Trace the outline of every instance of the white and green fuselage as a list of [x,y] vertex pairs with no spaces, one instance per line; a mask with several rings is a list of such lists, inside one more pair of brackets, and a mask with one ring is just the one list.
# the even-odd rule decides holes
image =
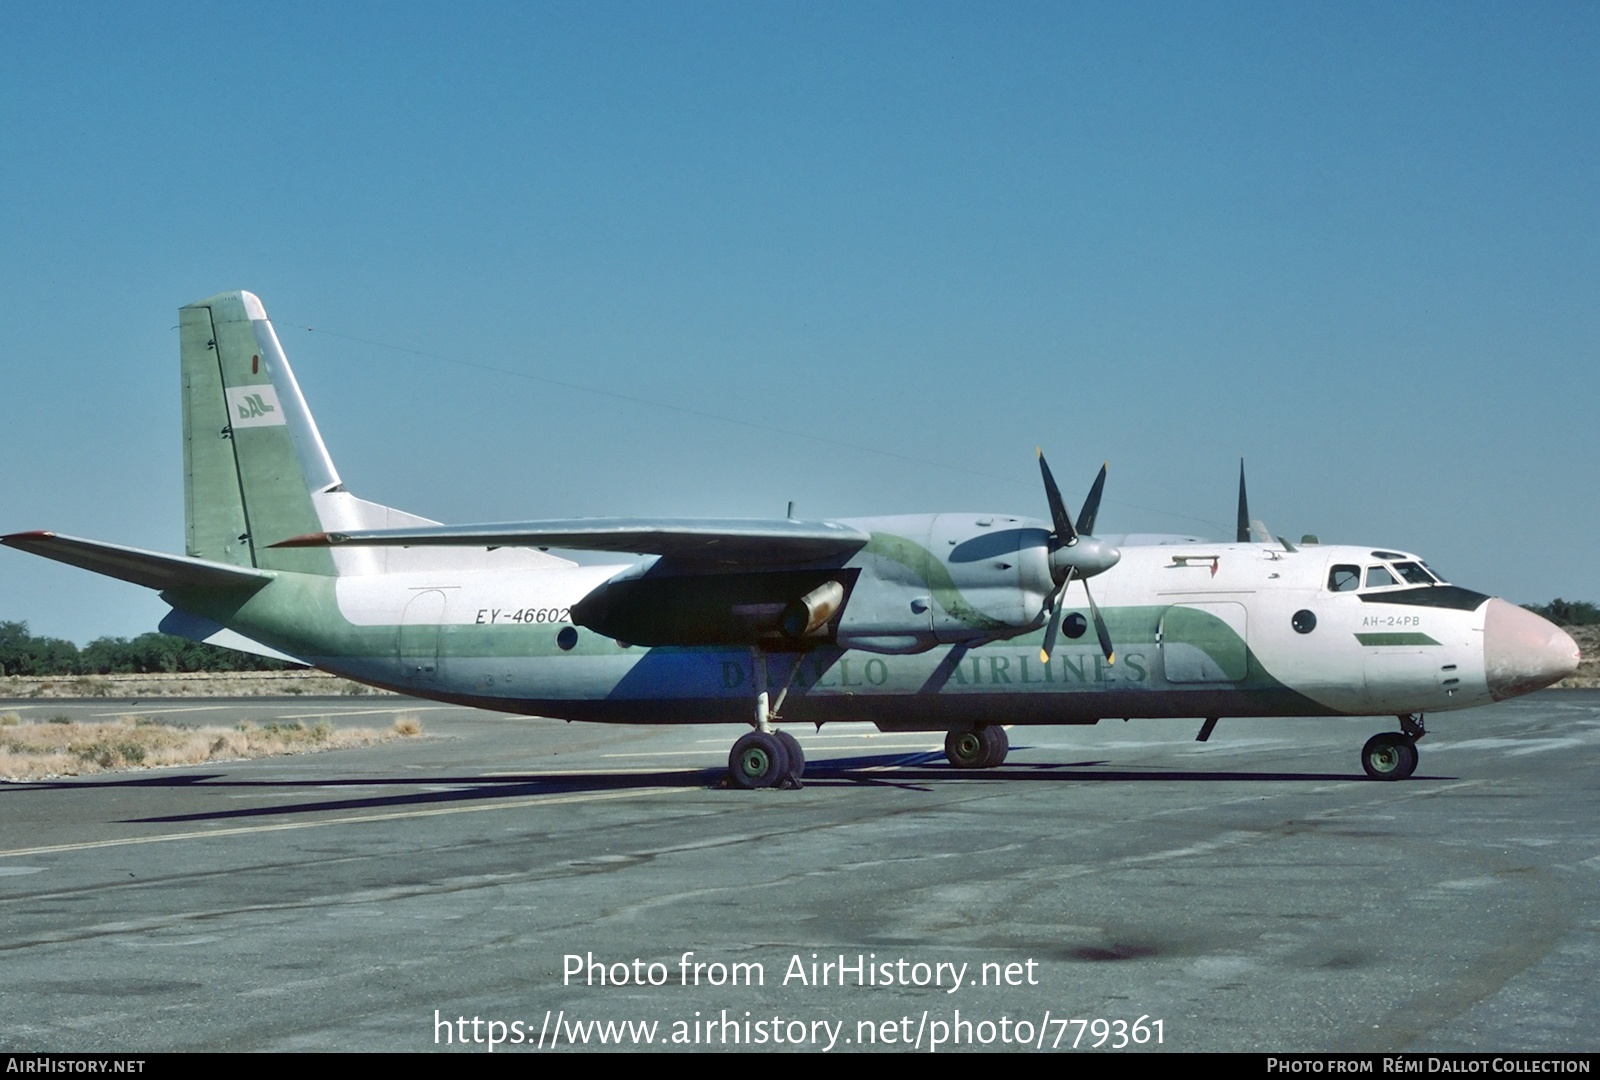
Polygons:
[[[169,602],[296,658],[358,680],[415,694],[527,714],[620,723],[748,721],[760,661],[770,681],[792,680],[784,712],[791,721],[871,720],[890,726],[946,727],[953,723],[1081,723],[1103,718],[1397,714],[1469,707],[1494,700],[1483,653],[1490,598],[1435,585],[1436,607],[1415,586],[1333,593],[1325,587],[1330,567],[1376,563],[1369,549],[1308,546],[1291,555],[1262,545],[1205,545],[1202,560],[1197,545],[1127,546],[1117,567],[1096,579],[1098,600],[1118,651],[1109,664],[1090,633],[1064,639],[1046,664],[1039,658],[1043,627],[981,644],[1004,625],[914,653],[848,648],[849,633],[793,651],[726,646],[635,646],[572,624],[572,607],[628,566],[461,567],[330,576],[284,571],[247,596],[219,589],[168,590]],[[928,597],[929,638],[947,600],[984,613],[981,597],[933,589],[869,545],[849,561],[866,576],[888,561],[908,612],[917,598]],[[901,538],[937,518],[901,518],[848,523]],[[1315,614],[1315,628],[1297,633],[1291,622],[1303,610]],[[1071,634],[1074,596],[1069,589],[1066,620]]]
[[[164,630],[292,658],[375,686],[522,714],[623,723],[750,722],[757,691],[779,691],[789,722],[872,721],[886,728],[956,729],[1020,723],[1084,723],[1111,717],[1400,715],[1473,706],[1550,683],[1577,662],[1567,635],[1522,609],[1440,582],[1412,555],[1364,548],[1121,537],[1119,559],[1093,585],[1116,656],[1112,663],[1095,641],[1082,582],[1065,587],[1061,638],[1046,662],[1040,651],[1055,585],[1050,564],[1051,522],[1003,515],[946,514],[814,523],[671,523],[700,547],[625,547],[626,539],[549,545],[658,553],[609,565],[581,565],[539,550],[542,544],[415,545],[277,546],[290,538],[432,528],[437,523],[358,499],[344,490],[259,300],[235,291],[181,309],[187,556],[167,556],[41,533],[13,534],[5,543],[160,589],[175,610]],[[833,593],[814,623],[782,630],[800,596]],[[565,522],[538,535],[594,537],[613,525]],[[663,523],[625,523],[622,534],[641,537]]]

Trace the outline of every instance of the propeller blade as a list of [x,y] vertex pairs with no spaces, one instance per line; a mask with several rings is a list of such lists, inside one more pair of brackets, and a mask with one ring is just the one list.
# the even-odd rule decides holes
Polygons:
[[1065,579],[1052,598],[1052,609],[1040,655],[1040,660],[1048,666],[1058,637],[1063,617],[1065,591],[1073,576],[1072,569],[1069,568]]
[[1084,585],[1097,635],[1103,652],[1109,665],[1114,665],[1115,661],[1114,647],[1102,616],[1088,588],[1086,579]]
[[1240,468],[1236,540],[1240,543],[1250,543],[1252,538],[1251,521],[1248,511],[1243,457],[1241,457]]
[[1077,542],[1078,536],[1058,487],[1040,448],[1036,449],[1049,504],[1057,542],[1064,546],[1071,546]]
[[1039,655],[1042,663],[1049,664],[1058,635],[1061,619],[1061,607],[1058,603],[1052,612],[1048,623],[1045,637]]
[[1109,463],[1104,463],[1093,484],[1078,518],[1076,527],[1079,534],[1093,535]]

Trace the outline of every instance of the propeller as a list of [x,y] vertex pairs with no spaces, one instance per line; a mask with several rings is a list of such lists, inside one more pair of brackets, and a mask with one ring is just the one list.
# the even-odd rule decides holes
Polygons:
[[1048,602],[1051,612],[1040,656],[1042,662],[1048,664],[1059,636],[1066,590],[1074,578],[1082,580],[1100,645],[1109,665],[1115,662],[1114,647],[1102,616],[1087,585],[1087,579],[1114,566],[1120,558],[1120,550],[1091,536],[1097,517],[1108,467],[1103,465],[1074,524],[1041,449],[1037,453],[1050,510],[1053,529],[1049,542],[1048,560],[1052,579],[1056,586]]
[[1240,465],[1238,503],[1236,530],[1236,543],[1249,543],[1252,539],[1251,522],[1248,510],[1244,466],[1244,460],[1241,455]]
[[[1270,543],[1272,535],[1263,522],[1250,519],[1245,486],[1244,460],[1241,455],[1236,532],[1236,541],[1240,543],[1251,543],[1255,542]],[[1295,550],[1284,540],[1285,549]]]

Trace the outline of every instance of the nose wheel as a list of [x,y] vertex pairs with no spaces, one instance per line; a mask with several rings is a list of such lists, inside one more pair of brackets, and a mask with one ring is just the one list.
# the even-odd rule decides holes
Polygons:
[[1381,733],[1369,739],[1362,750],[1361,759],[1364,770],[1370,779],[1391,781],[1407,779],[1412,775],[1418,763],[1419,756],[1413,737],[1403,733]]

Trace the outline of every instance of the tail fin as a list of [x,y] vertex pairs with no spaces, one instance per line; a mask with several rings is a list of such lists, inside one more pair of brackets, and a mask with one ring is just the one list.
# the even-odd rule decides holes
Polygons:
[[220,294],[180,309],[180,345],[183,385],[186,530],[187,552],[192,556],[236,565],[328,575],[335,574],[333,559],[271,549],[270,544],[320,525],[312,493],[337,488],[339,480],[261,303],[252,293],[238,291]]
[[433,520],[362,500],[345,491],[261,302],[248,291],[222,293],[180,309],[187,553],[192,557],[243,567],[327,575],[358,575],[443,567],[542,567],[572,565],[548,553],[519,549],[502,550],[273,548],[278,541],[312,532],[425,527],[439,524]]

